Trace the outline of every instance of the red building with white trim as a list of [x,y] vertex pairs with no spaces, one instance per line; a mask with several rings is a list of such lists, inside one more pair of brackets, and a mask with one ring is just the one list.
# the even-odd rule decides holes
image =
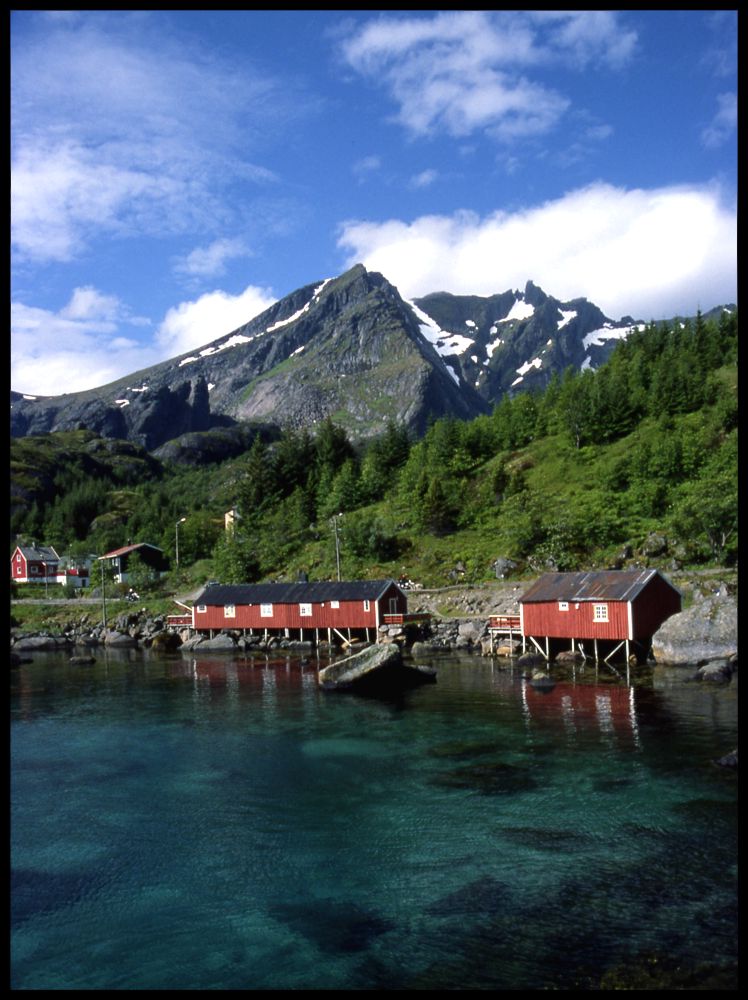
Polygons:
[[56,583],[60,558],[52,546],[18,545],[11,557],[11,579],[17,583],[50,582]]
[[336,636],[348,642],[353,635],[375,639],[380,625],[403,622],[407,615],[407,597],[394,580],[373,581],[272,583],[209,586],[195,599],[192,611],[192,629],[211,634],[224,630],[240,630],[246,634],[280,634],[307,639],[319,639],[321,631],[329,640]]
[[539,578],[520,598],[519,629],[525,646],[528,639],[546,658],[550,658],[552,642],[555,648],[579,648],[584,654],[607,660],[620,650],[625,649],[627,660],[632,646],[638,658],[645,658],[651,647],[652,637],[668,617],[681,611],[681,594],[657,569],[564,573],[549,573]]

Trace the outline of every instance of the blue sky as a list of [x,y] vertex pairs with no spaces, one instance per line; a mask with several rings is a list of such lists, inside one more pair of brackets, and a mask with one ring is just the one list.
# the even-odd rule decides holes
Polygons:
[[733,11],[511,12],[409,11],[18,11],[11,13],[12,271],[11,388],[30,394],[54,394],[94,387],[210,342],[297,288],[338,274],[357,261],[385,274],[407,300],[434,291],[489,295],[533,281],[561,300],[585,295],[614,320],[628,314],[644,320],[704,310],[737,299],[737,13]]

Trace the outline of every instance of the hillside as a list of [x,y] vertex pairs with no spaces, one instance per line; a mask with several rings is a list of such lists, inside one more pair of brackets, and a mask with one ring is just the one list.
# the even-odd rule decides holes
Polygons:
[[[355,444],[342,426],[327,418],[315,428],[256,434],[244,443],[234,438],[224,460],[192,467],[175,454],[155,458],[131,445],[133,469],[124,476],[119,442],[106,441],[82,432],[13,440],[10,450],[16,484],[48,483],[51,469],[53,490],[39,488],[31,501],[20,492],[11,530],[56,547],[77,546],[92,552],[109,551],[131,538],[151,542],[174,554],[175,524],[179,522],[180,568],[171,581],[175,590],[212,579],[240,582],[260,579],[333,578],[337,570],[336,543],[344,578],[406,576],[428,587],[496,580],[497,560],[508,578],[554,569],[655,565],[668,570],[734,564],[737,556],[737,314],[724,312],[718,320],[650,327],[621,341],[600,371],[567,372],[542,391],[504,397],[491,413],[468,420],[440,417],[418,438],[393,421],[375,438]],[[241,516],[235,535],[224,533],[223,514],[237,507]],[[85,462],[105,453],[113,463],[89,472]]]

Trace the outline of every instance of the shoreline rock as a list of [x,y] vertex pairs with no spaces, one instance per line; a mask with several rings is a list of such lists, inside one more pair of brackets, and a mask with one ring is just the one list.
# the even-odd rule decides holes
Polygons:
[[657,663],[691,665],[717,660],[727,660],[737,656],[737,601],[733,595],[715,595],[694,603],[691,607],[669,618],[652,638],[653,655]]

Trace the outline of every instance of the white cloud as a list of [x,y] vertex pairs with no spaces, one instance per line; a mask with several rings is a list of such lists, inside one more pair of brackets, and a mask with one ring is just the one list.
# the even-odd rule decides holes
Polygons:
[[484,218],[468,211],[446,216],[423,216],[409,223],[400,220],[347,222],[342,228],[339,245],[347,251],[349,264],[360,260],[367,268],[382,272],[409,299],[443,288],[458,294],[490,295],[534,281],[561,301],[586,296],[614,320],[627,313],[646,320],[711,306],[736,299],[736,212],[734,206],[724,204],[717,187],[674,187],[651,190],[628,190],[597,183],[535,207],[511,212],[496,212]]
[[235,330],[271,306],[277,299],[269,289],[248,286],[243,292],[235,296],[218,289],[200,296],[197,300],[184,302],[169,309],[155,336],[160,355],[165,359],[191,351]]
[[72,320],[89,321],[116,321],[122,314],[122,305],[117,296],[103,294],[91,286],[86,286],[75,289],[68,304],[60,312],[60,317]]
[[11,386],[14,390],[35,395],[55,395],[103,386],[124,376],[204,345],[232,331],[263,311],[276,301],[269,290],[250,286],[238,295],[214,291],[168,310],[154,337],[143,341],[123,335],[122,326],[143,326],[144,319],[132,316],[127,307],[117,298],[88,286],[75,289],[66,305],[57,312],[14,302],[11,307]]
[[434,169],[426,169],[413,177],[410,182],[411,188],[419,189],[428,187],[438,179],[438,172]]
[[[236,214],[236,206],[223,196],[225,185],[238,178],[261,185],[275,179],[271,171],[250,161],[247,150],[260,147],[261,139],[286,119],[304,112],[305,100],[246,68],[222,64],[203,51],[192,51],[157,32],[158,22],[142,12],[105,13],[47,22],[45,32],[28,32],[14,48],[12,63],[12,243],[21,260],[68,261],[82,252],[97,235],[165,235],[196,227],[208,232]],[[107,31],[108,17],[116,17],[115,30]]]
[[732,92],[720,94],[717,98],[718,108],[710,124],[703,130],[701,135],[704,145],[710,148],[718,147],[731,137],[737,128],[737,95]]
[[175,272],[192,277],[217,277],[225,272],[227,262],[238,257],[248,256],[249,251],[242,239],[233,239],[223,238],[214,241],[206,247],[197,247],[184,258],[177,261],[174,268]]
[[360,159],[353,164],[352,170],[357,179],[361,183],[374,173],[378,172],[382,165],[380,156],[370,155]]
[[538,74],[545,65],[561,62],[579,70],[592,62],[617,68],[630,58],[636,42],[636,33],[623,29],[615,12],[506,12],[460,11],[439,13],[431,17],[383,17],[370,21],[342,44],[343,56],[351,67],[388,88],[399,109],[398,120],[417,136],[442,131],[457,137],[483,130],[503,141],[544,133],[554,126],[571,104],[565,96],[526,75],[528,71]]
[[11,304],[11,386],[18,391],[47,395],[78,391],[106,384],[135,369],[155,362],[155,357],[149,349],[136,351],[137,341],[117,335],[121,324],[134,325],[128,310],[115,296],[105,295],[90,287],[75,289],[68,303],[57,312],[30,306],[18,301]]

